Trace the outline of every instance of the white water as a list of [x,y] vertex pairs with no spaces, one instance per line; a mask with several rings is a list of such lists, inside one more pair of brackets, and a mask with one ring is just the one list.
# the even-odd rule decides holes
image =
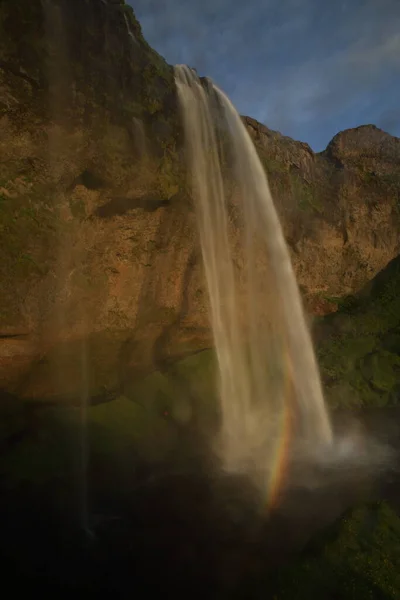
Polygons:
[[[317,452],[330,445],[332,438],[330,420],[325,406],[318,369],[289,253],[263,168],[251,139],[236,110],[223,92],[209,82],[202,82],[194,71],[185,66],[176,66],[175,77],[181,106],[194,193],[201,247],[209,297],[211,321],[219,367],[221,416],[221,429],[218,441],[218,449],[225,468],[230,471],[273,469],[277,454],[290,416],[303,440]],[[229,196],[233,178],[235,192],[233,201]],[[225,176],[225,162],[229,163],[229,182]],[[237,239],[238,226],[243,234],[242,239]]]
[[124,18],[128,34],[130,38],[135,45],[138,45],[138,42],[135,36],[132,31],[130,24],[127,17],[125,13],[124,14]]

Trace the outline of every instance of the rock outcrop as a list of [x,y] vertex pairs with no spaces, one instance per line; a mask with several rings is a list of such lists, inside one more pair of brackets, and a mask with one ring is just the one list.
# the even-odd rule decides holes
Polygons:
[[[398,513],[385,502],[370,502],[346,511],[340,520],[312,541],[306,549],[303,556],[293,564],[277,571],[276,582],[277,596],[283,600],[294,598],[301,600],[309,598],[314,594],[327,600],[332,600],[337,597],[361,600],[369,595],[373,597],[395,598],[400,590],[400,578],[395,567],[400,558],[400,547],[398,542],[400,535],[400,519]],[[351,580],[352,591],[348,591]]]
[[315,154],[308,145],[291,139],[270,130],[245,116],[245,121],[267,171],[275,200],[283,222],[298,280],[310,308],[317,313],[329,312],[333,307],[329,297],[342,296],[358,290],[400,252],[399,238],[400,226],[400,140],[370,125],[360,127],[339,133],[322,153]]
[[[121,0],[23,0],[0,3],[0,248],[0,388],[27,398],[73,397],[80,388],[92,395],[105,396],[128,385],[134,375],[162,366],[166,361],[211,345],[207,303],[194,215],[184,169],[179,114],[171,67],[146,44],[132,10]],[[357,290],[399,252],[399,213],[400,170],[398,159],[400,141],[370,126],[338,134],[323,153],[315,155],[308,146],[271,131],[248,117],[243,117],[267,171],[307,306],[315,314],[335,309],[331,299]]]
[[397,257],[356,295],[348,296],[340,300],[338,311],[321,319],[315,326],[315,336],[318,347],[318,352],[327,398],[331,405],[345,407],[374,407],[400,404],[400,257]]
[[1,4],[0,79],[0,220],[2,259],[0,267],[0,387],[39,397],[53,396],[60,389],[68,395],[78,388],[83,355],[87,353],[92,392],[117,385],[123,370],[151,364],[155,342],[184,312],[186,288],[197,260],[194,248],[192,214],[187,208],[182,209],[179,192],[184,188],[177,154],[179,131],[172,68],[145,43],[132,10],[122,2],[103,2],[99,0],[47,2],[36,1]]

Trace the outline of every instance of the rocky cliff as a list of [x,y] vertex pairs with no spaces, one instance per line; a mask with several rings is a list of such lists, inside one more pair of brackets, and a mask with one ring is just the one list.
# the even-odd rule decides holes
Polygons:
[[316,323],[315,334],[318,345],[319,359],[328,399],[333,406],[349,407],[397,405],[400,399],[400,387],[399,383],[400,367],[400,258],[396,257],[357,294],[345,297],[339,303],[339,310]]
[[[171,67],[146,44],[132,10],[121,0],[0,0],[0,240],[2,259],[0,266],[0,387],[24,397],[45,398],[71,397],[84,386],[92,395],[106,395],[129,384],[134,375],[162,365],[168,360],[211,345],[206,298],[194,216],[184,168],[179,115]],[[358,289],[399,252],[400,141],[370,125],[336,135],[324,153],[314,154],[308,146],[271,131],[248,117],[243,118],[266,168],[307,306],[315,313],[329,312],[337,306],[332,300]]]
[[312,310],[321,314],[332,311],[331,297],[345,295],[360,288],[400,252],[399,243],[400,141],[372,125],[368,125],[338,133],[323,153],[315,154],[307,144],[297,142],[269,129],[245,116],[245,121],[267,171],[277,207],[281,215],[299,283]]
[[[151,363],[145,342],[152,348],[161,331],[177,318],[193,261],[191,211],[182,210],[177,192],[183,188],[176,151],[179,130],[172,70],[145,42],[133,13],[123,2],[80,1],[38,2],[1,2],[0,83],[1,134],[0,217],[2,255],[0,303],[1,385],[22,393],[29,388],[36,396],[53,395],[55,389],[75,390],[83,341],[89,356],[92,390],[115,385],[119,376],[117,363],[138,366]],[[60,365],[65,374],[59,382],[50,375]]]

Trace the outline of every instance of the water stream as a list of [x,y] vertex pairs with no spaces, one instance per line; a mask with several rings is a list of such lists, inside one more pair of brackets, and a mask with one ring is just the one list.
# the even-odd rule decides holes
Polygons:
[[[316,453],[330,446],[332,439],[330,419],[324,400],[319,373],[289,253],[270,191],[265,172],[250,137],[233,105],[224,93],[207,80],[200,80],[197,74],[187,66],[176,66],[175,76],[183,117],[204,267],[208,290],[211,320],[219,368],[221,423],[217,444],[225,469],[232,472],[243,471],[256,472],[267,477],[272,494],[284,469],[289,443],[294,431]],[[239,221],[242,239],[235,239],[235,225]]]

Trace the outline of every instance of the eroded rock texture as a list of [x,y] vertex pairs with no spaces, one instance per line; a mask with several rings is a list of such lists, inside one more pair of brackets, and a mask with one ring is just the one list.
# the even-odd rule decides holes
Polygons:
[[[189,189],[172,68],[146,44],[132,10],[122,2],[99,0],[29,0],[17,2],[0,1],[0,329],[0,388],[28,398],[57,398],[76,394],[82,387],[97,396],[122,387],[138,373],[158,368],[167,360],[212,345],[196,225]],[[335,309],[329,298],[356,291],[398,253],[400,169],[399,164],[400,141],[370,125],[338,134],[322,154],[315,155],[308,146],[271,131],[248,117],[243,117],[267,171],[292,254],[296,271],[309,311],[320,314]]]

